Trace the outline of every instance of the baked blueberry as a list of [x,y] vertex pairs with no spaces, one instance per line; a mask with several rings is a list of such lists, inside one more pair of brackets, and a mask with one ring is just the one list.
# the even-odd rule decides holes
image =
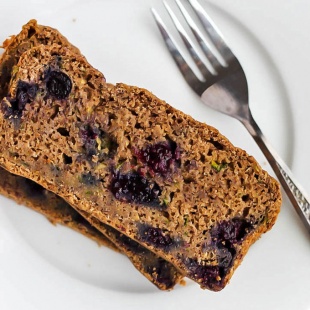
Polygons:
[[158,208],[162,208],[163,207],[160,202],[159,197],[161,194],[161,190],[157,183],[150,181],[136,172],[132,172],[124,174],[118,171],[114,171],[112,175],[112,179],[110,185],[110,189],[116,199],[126,202],[140,204],[147,206]]
[[173,287],[175,283],[174,282],[174,278],[172,274],[172,271],[170,263],[161,258],[159,258],[153,262],[155,263],[148,266],[147,265],[147,269],[148,273],[152,275],[157,282],[165,285],[166,289],[169,289]]
[[[6,118],[20,118],[25,107],[27,103],[28,103],[32,102],[36,95],[38,88],[37,84],[33,83],[29,83],[24,81],[19,81],[17,84],[16,93],[16,97],[14,98],[7,97],[6,99],[1,102],[1,109],[4,114],[5,119]],[[5,101],[8,100],[8,102]]]
[[159,228],[154,227],[146,225],[141,225],[139,228],[139,233],[141,237],[141,239],[149,244],[154,245],[155,247],[168,250],[173,244],[173,240],[169,235],[165,233]]
[[147,166],[151,174],[158,174],[165,177],[173,170],[174,166],[180,164],[180,152],[175,142],[171,141],[166,141],[164,142],[160,142],[152,145],[148,145],[144,148],[140,150],[135,150],[135,154],[140,161]]
[[99,161],[104,158],[108,156],[109,157],[113,157],[117,149],[118,145],[112,137],[104,131],[99,128],[93,124],[85,124],[80,127],[80,134],[86,154],[89,159],[94,155],[99,156]]
[[97,143],[97,139],[100,133],[98,128],[89,124],[88,124],[80,128],[80,134],[88,157],[90,157],[94,155],[98,152]]
[[224,268],[222,268],[217,265],[205,265],[198,263],[196,260],[188,258],[186,262],[186,265],[189,271],[191,277],[197,281],[202,284],[203,287],[207,287],[211,289],[215,289],[220,286],[221,286],[221,282],[222,278],[224,275]]
[[63,72],[59,71],[50,71],[47,75],[46,82],[46,86],[48,94],[52,97],[56,99],[66,99],[69,95],[71,91],[72,87],[72,83],[71,80],[68,75]]
[[240,242],[245,238],[247,234],[253,230],[253,225],[248,221],[244,219],[240,218],[235,218],[229,221],[223,221],[216,226],[211,230],[211,236],[214,241],[218,244],[220,244],[233,245]]

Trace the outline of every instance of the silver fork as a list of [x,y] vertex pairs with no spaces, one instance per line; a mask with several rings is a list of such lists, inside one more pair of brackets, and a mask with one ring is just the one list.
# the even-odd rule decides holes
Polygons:
[[[249,107],[248,92],[248,87],[245,74],[238,60],[224,41],[223,37],[217,27],[197,0],[186,0],[198,17],[201,23],[199,28],[189,12],[180,0],[175,0],[186,21],[197,40],[195,45],[169,5],[164,0],[164,4],[170,16],[193,60],[203,77],[203,81],[199,79],[183,56],[175,41],[168,31],[166,26],[156,10],[152,8],[153,15],[166,44],[170,52],[186,81],[206,105],[216,110],[231,116],[237,119],[245,126],[256,142],[269,162],[288,197],[298,213],[310,233],[310,201],[306,193],[294,178],[291,171],[271,146],[253,118]],[[197,42],[212,67],[205,65],[196,48]],[[204,35],[199,29],[203,28],[219,54],[218,55],[206,40]]]

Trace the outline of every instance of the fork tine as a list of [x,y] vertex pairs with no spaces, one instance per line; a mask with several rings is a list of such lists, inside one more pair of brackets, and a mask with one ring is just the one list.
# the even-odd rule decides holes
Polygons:
[[191,55],[196,65],[201,72],[205,79],[209,79],[210,78],[212,73],[210,71],[214,72],[215,75],[217,73],[213,67],[208,70],[208,69],[201,59],[197,50],[195,46],[185,30],[172,10],[165,0],[163,2],[174,24],[184,43]]
[[180,0],[176,0],[176,2],[186,21],[194,35],[201,48],[202,49],[213,68],[218,68],[220,65],[221,67],[220,60],[216,58],[210,47],[210,45],[205,39],[199,28],[198,28],[196,24],[187,10]]
[[201,92],[201,87],[203,87],[202,83],[197,77],[188,64],[178,48],[173,38],[169,33],[166,26],[157,12],[153,7],[151,10],[157,25],[166,44],[170,53],[172,56],[178,67],[185,79],[195,91]]
[[210,17],[206,12],[199,2],[196,0],[189,0],[189,2],[197,15],[213,43],[218,50],[221,55],[224,59],[227,65],[227,61],[232,60],[230,59],[235,59],[234,55],[231,50],[226,43],[223,38],[223,36],[218,28]]

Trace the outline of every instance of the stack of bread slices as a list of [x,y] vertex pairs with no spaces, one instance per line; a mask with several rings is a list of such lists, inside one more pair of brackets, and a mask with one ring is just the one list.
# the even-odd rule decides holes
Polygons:
[[160,289],[170,290],[186,276],[198,283],[202,288],[217,291],[224,288],[252,244],[274,224],[280,209],[281,197],[278,183],[262,169],[255,159],[242,150],[235,147],[213,127],[199,122],[170,106],[145,89],[120,83],[115,85],[107,83],[103,74],[90,65],[80,51],[55,29],[37,24],[36,20],[30,20],[18,35],[11,37],[3,43],[4,52],[0,60],[0,162],[2,177],[0,184],[0,193],[45,215],[51,222],[64,224],[117,251],[126,255],[140,272]]

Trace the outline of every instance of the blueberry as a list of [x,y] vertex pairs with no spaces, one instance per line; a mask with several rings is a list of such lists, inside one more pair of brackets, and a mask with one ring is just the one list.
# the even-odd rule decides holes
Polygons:
[[49,95],[57,99],[66,99],[69,95],[71,91],[72,87],[72,83],[71,80],[68,75],[60,71],[50,71],[47,75],[46,81],[46,85],[47,89]]
[[230,247],[226,247],[219,245],[218,244],[217,256],[219,268],[220,267],[226,268],[230,267],[233,260],[236,254],[236,252],[234,248]]
[[116,199],[126,202],[140,204],[147,206],[158,208],[162,208],[163,207],[160,202],[159,197],[161,194],[161,190],[157,183],[148,180],[136,172],[132,172],[125,174],[123,174],[118,171],[114,171],[112,175],[112,179],[110,185],[110,189]]
[[199,264],[195,259],[188,258],[186,261],[186,265],[189,271],[189,276],[199,282],[203,287],[207,287],[211,289],[215,289],[221,286],[222,279],[224,275],[224,269],[217,265],[212,266],[208,265]]
[[174,165],[180,164],[180,153],[175,142],[171,141],[167,141],[165,142],[160,142],[156,144],[146,146],[146,147],[140,150],[135,150],[135,154],[141,162],[147,166],[152,174],[156,174],[166,177],[172,170]]
[[169,289],[173,287],[175,283],[174,280],[174,276],[172,270],[173,270],[171,264],[163,259],[159,258],[154,261],[153,260],[153,264],[147,266],[147,272],[152,275],[156,282],[161,283],[159,284],[164,284],[166,289]]
[[[80,127],[80,134],[85,151],[88,158],[91,159],[93,155],[99,155],[99,161],[108,155],[109,157],[113,157],[116,152],[118,145],[112,137],[104,131],[92,124],[86,124]],[[102,152],[100,151],[104,149],[108,149],[108,154]]]
[[168,250],[173,244],[174,243],[172,238],[167,234],[163,232],[160,228],[156,228],[151,226],[145,225],[141,225],[140,229],[139,227],[139,232],[141,239],[142,240],[147,243],[155,246],[155,247]]
[[223,288],[223,280],[232,265],[237,253],[236,249],[236,245],[242,241],[246,236],[253,229],[253,225],[247,220],[240,218],[236,218],[227,221],[223,221],[211,229],[211,243],[210,248],[215,249],[217,256],[217,265],[208,265],[203,263],[199,263],[196,259],[190,258],[185,259],[184,261],[189,271],[189,276],[198,281],[205,287],[216,290]]
[[4,99],[1,103],[1,109],[4,114],[5,119],[6,118],[20,118],[25,107],[27,103],[31,103],[34,99],[37,93],[38,88],[37,84],[33,83],[29,83],[24,81],[19,81],[17,84],[16,92],[16,96],[17,97],[13,98],[8,97],[7,100],[8,100],[10,104],[7,104]]
[[81,131],[81,136],[85,143],[87,143],[89,141],[95,141],[99,134],[99,129],[96,127],[92,126],[89,124],[88,124],[81,128],[80,133]]
[[97,154],[98,150],[98,148],[97,139],[100,133],[98,128],[88,124],[80,128],[80,133],[83,143],[85,149],[88,157],[92,157],[92,156]]
[[238,218],[234,218],[234,219],[227,221],[223,221],[212,229],[211,232],[211,237],[219,244],[225,244],[229,246],[233,245],[242,241],[246,236],[253,228],[253,225],[249,222],[244,219]]

